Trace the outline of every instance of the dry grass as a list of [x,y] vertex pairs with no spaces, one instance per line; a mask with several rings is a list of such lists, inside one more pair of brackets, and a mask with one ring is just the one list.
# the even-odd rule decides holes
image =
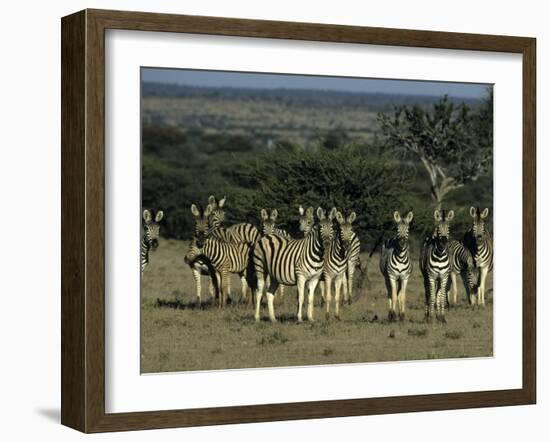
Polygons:
[[[459,305],[448,312],[446,325],[424,323],[424,297],[422,281],[417,265],[410,283],[407,298],[407,316],[404,322],[388,323],[387,319],[387,301],[384,284],[378,269],[378,255],[369,261],[367,275],[357,274],[358,282],[352,306],[343,306],[341,321],[331,320],[327,323],[317,295],[314,323],[295,324],[296,288],[286,288],[284,298],[276,300],[277,325],[262,320],[258,325],[254,321],[252,307],[233,304],[221,310],[208,304],[207,280],[203,277],[203,300],[207,301],[200,309],[195,306],[193,278],[183,259],[187,245],[184,241],[162,240],[159,248],[151,257],[151,263],[144,273],[142,286],[141,369],[144,373],[156,372],[347,363],[491,356],[493,351],[493,337],[492,278],[488,278],[488,302],[486,308],[473,310],[467,303],[463,286],[459,286]],[[238,279],[234,278],[231,282],[235,300],[241,294]],[[268,315],[265,308],[261,311],[264,318]]]

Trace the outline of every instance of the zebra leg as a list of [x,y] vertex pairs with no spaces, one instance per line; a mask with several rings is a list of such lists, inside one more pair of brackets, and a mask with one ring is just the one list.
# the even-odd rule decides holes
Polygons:
[[435,314],[435,310],[436,288],[435,279],[429,275],[425,277],[426,306],[426,310],[425,314],[427,322],[431,322]]
[[355,268],[355,263],[348,263],[348,276],[347,274],[348,282],[347,280],[348,286],[348,300],[347,298],[348,305],[351,305],[352,301],[353,289],[353,283]]
[[390,322],[395,320],[396,316],[397,298],[397,282],[395,279],[391,278],[390,277],[391,296],[390,305],[391,305],[389,310],[388,319]]
[[201,277],[200,271],[194,268],[191,268],[191,269],[195,284],[195,288],[196,300],[198,306],[202,305],[201,304],[201,286],[200,275]]
[[330,275],[325,275],[324,281],[320,281],[321,289],[321,297],[324,291],[325,310],[326,308],[325,315],[325,319],[328,321],[330,317],[330,305],[332,301],[332,292],[331,294],[332,279]]
[[245,303],[247,299],[248,295],[248,286],[246,276],[244,272],[243,272],[239,274],[241,281],[241,296],[240,303]]
[[307,284],[308,286],[308,306],[307,315],[308,321],[313,322],[314,320],[313,316],[314,306],[314,300],[315,290],[317,286],[319,280],[319,276],[309,280]]
[[437,318],[441,323],[446,323],[445,313],[446,290],[448,282],[448,275],[444,275],[441,279],[439,288],[437,296],[437,309],[438,311]]
[[[451,284],[453,301],[452,305],[456,307],[457,301],[457,294],[458,290],[457,279],[457,274],[453,272],[451,272]],[[449,305],[451,305],[450,302]]]
[[347,278],[347,276],[345,272],[342,276],[341,283],[341,288],[343,295],[342,297],[343,301],[342,300],[343,303],[347,302],[350,303],[350,299],[348,291]]
[[484,308],[485,304],[485,286],[486,280],[488,273],[488,267],[482,267],[480,270],[479,290],[478,303],[480,303]]
[[273,323],[277,322],[274,311],[274,294],[277,290],[279,284],[272,278],[266,294],[268,306],[268,312],[270,321]]
[[402,321],[405,319],[406,297],[406,290],[408,282],[408,279],[402,279],[401,281],[401,285],[398,296],[399,312],[399,320]]
[[263,274],[258,274],[257,280],[257,284],[255,296],[255,304],[256,302],[255,311],[255,321],[258,322],[260,321],[260,309],[261,303],[264,287],[264,279]]
[[304,299],[305,283],[305,279],[301,274],[297,279],[298,301],[297,320],[298,322],[302,322],[302,310]]
[[325,281],[319,281],[320,290],[321,296],[321,305],[322,307],[325,303],[326,305],[326,292]]
[[339,275],[335,280],[335,316],[337,320],[340,320],[340,294],[343,287],[345,287],[345,274],[343,275]]

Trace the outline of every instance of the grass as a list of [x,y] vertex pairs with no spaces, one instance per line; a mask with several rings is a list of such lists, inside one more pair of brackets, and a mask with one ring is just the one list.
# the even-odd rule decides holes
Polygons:
[[[378,269],[378,256],[374,255],[368,263],[366,275],[356,271],[357,280],[352,306],[345,305],[341,311],[341,322],[332,318],[327,322],[316,294],[315,323],[296,324],[296,288],[286,288],[283,299],[276,298],[275,307],[279,322],[275,324],[268,323],[266,307],[262,308],[262,322],[255,324],[253,307],[232,304],[221,310],[209,303],[208,282],[203,277],[203,306],[196,308],[194,296],[194,285],[191,272],[182,260],[188,243],[174,240],[161,240],[159,249],[151,255],[150,264],[143,274],[141,308],[141,369],[143,373],[159,372],[305,365],[491,356],[493,352],[492,278],[488,278],[488,302],[485,308],[472,309],[467,303],[463,285],[459,286],[459,305],[447,312],[447,324],[424,322],[424,296],[422,280],[417,265],[408,285],[406,321],[391,323],[387,321],[387,301],[384,284]],[[236,300],[240,295],[240,283],[235,276],[230,284]],[[366,263],[366,256],[362,256],[362,262]]]

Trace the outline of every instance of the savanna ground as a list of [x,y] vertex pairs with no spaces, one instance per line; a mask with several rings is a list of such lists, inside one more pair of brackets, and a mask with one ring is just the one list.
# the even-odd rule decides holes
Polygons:
[[[253,307],[233,302],[222,310],[211,304],[207,279],[202,277],[203,307],[196,308],[194,284],[190,268],[184,264],[183,259],[188,242],[162,239],[158,250],[151,254],[150,264],[143,273],[141,307],[141,369],[142,373],[307,365],[493,356],[493,309],[492,274],[487,281],[486,307],[473,310],[468,304],[460,278],[458,304],[447,312],[447,324],[424,323],[424,289],[416,258],[414,272],[409,282],[405,322],[388,323],[387,318],[387,300],[384,282],[378,268],[378,253],[367,262],[367,253],[361,255],[362,266],[367,268],[366,272],[356,272],[356,284],[352,304],[343,306],[340,321],[324,319],[324,310],[320,305],[320,294],[316,293],[314,323],[296,324],[296,291],[294,287],[286,287],[283,299],[275,298],[275,306],[278,324],[267,322],[267,306],[262,307],[262,322],[255,324]],[[240,281],[234,276],[231,285],[234,302],[240,298]]]

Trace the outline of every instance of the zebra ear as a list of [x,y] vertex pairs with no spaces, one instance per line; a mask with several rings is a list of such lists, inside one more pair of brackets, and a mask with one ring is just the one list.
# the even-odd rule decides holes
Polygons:
[[299,213],[302,217],[304,214],[304,210],[302,206],[299,206]]
[[454,217],[454,212],[455,211],[451,210],[447,213],[446,221],[451,221]]
[[435,221],[439,222],[443,219],[442,218],[441,214],[439,210],[435,210],[434,213],[434,217]]
[[406,222],[409,223],[413,220],[413,212],[411,211],[409,211],[406,217]]
[[143,213],[143,218],[146,223],[147,223],[151,222],[152,218],[151,212],[149,210],[145,209]]
[[158,223],[159,222],[163,219],[164,214],[162,210],[161,210],[159,211],[158,211],[155,217],[155,221]]
[[[192,214],[196,217],[200,216],[200,213],[196,205],[194,204],[191,205],[191,210]],[[145,214],[144,215],[145,217]]]
[[356,214],[355,212],[351,212],[351,213],[348,218],[348,223],[351,224],[356,220]]
[[268,215],[266,210],[265,209],[261,209],[261,216],[262,220],[266,220],[268,219]]
[[332,220],[336,218],[338,212],[336,208],[337,207],[333,207],[331,210],[330,214],[329,215],[329,219]]
[[207,217],[209,217],[211,214],[213,210],[213,209],[212,205],[209,204],[206,208],[204,212],[204,216]]
[[399,212],[397,211],[395,211],[394,214],[394,219],[396,223],[399,223],[401,221],[401,217]]
[[336,219],[339,224],[343,224],[344,222],[344,218],[341,212],[337,211],[336,215]]
[[224,205],[226,201],[226,197],[224,196],[223,198],[219,200],[218,205],[218,207],[223,208]]
[[488,208],[485,208],[481,214],[481,219],[485,219],[488,215]]
[[476,208],[472,206],[471,205],[470,211],[470,215],[473,219],[474,218],[476,217]]
[[314,212],[313,206],[312,208],[310,205],[306,211],[306,215],[311,218],[313,218]]
[[[317,212],[317,217],[321,220],[325,219],[325,211],[320,207],[318,207]],[[309,209],[308,210],[309,212]]]
[[278,212],[277,209],[273,209],[271,213],[271,220],[274,221],[276,220],[278,216]]
[[214,206],[216,206],[216,200],[214,196],[215,195],[210,195],[208,199],[208,204]]

